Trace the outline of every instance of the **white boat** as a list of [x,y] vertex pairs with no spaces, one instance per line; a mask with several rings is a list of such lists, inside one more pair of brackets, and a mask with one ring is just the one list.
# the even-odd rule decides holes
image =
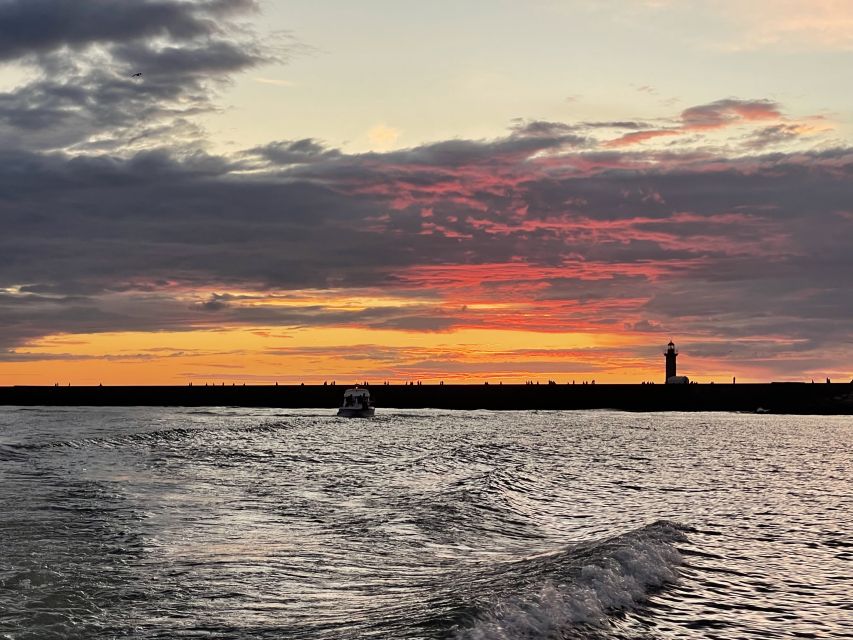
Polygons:
[[359,417],[364,418],[374,416],[375,409],[368,390],[363,388],[356,387],[345,391],[343,402],[338,411],[337,415],[341,417]]

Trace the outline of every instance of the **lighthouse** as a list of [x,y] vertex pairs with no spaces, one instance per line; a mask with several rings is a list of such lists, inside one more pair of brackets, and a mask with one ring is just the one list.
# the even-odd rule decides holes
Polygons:
[[678,355],[678,352],[673,342],[670,340],[664,353],[666,365],[666,373],[665,382],[669,383],[671,379],[676,377],[676,359]]

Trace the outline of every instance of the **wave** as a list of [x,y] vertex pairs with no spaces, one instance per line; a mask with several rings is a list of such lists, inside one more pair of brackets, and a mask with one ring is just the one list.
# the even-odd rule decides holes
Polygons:
[[109,437],[88,437],[65,440],[25,443],[16,443],[0,445],[0,460],[13,459],[12,456],[21,456],[23,452],[59,448],[81,449],[88,448],[114,448],[130,445],[147,445],[152,446],[177,443],[196,438],[204,438],[227,433],[240,434],[257,434],[272,433],[294,429],[292,424],[276,422],[268,422],[262,424],[246,426],[213,426],[205,425],[189,427],[174,427],[128,433]]
[[[555,553],[528,559],[512,564],[491,576],[479,578],[466,589],[476,601],[453,627],[452,637],[458,640],[477,640],[542,639],[574,637],[586,629],[594,632],[606,627],[614,614],[641,606],[654,591],[677,580],[682,559],[674,543],[686,541],[685,527],[671,522],[660,521],[626,534],[594,543],[583,544]],[[487,597],[473,595],[480,589],[484,589]]]
[[24,461],[28,459],[28,457],[26,453],[19,450],[21,448],[13,444],[0,444],[0,462],[11,462]]

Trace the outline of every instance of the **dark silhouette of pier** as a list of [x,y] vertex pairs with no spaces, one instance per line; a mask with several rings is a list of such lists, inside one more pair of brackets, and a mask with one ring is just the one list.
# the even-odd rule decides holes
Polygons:
[[[427,408],[473,410],[558,410],[611,409],[633,411],[735,411],[802,414],[834,414],[853,415],[853,384],[807,384],[803,383],[654,385],[650,384],[598,384],[582,385],[560,384],[493,384],[472,385],[437,384],[433,385],[372,385],[368,387],[377,407],[377,413],[393,408],[408,409]],[[338,385],[137,386],[26,386],[0,387],[0,405],[43,406],[216,406],[332,409],[340,405],[344,390],[352,385]]]

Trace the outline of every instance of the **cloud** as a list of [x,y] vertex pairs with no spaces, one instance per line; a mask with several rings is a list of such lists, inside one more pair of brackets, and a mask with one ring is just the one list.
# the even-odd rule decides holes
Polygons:
[[751,149],[763,149],[774,146],[794,143],[805,138],[815,136],[826,130],[816,126],[803,123],[781,123],[762,128],[751,133],[743,143],[747,147]]
[[124,3],[120,10],[112,0],[5,0],[0,6],[0,60],[10,60],[53,53],[61,50],[82,51],[94,45],[108,45],[161,38],[183,41],[205,38],[218,35],[222,31],[216,20],[224,19],[235,13],[253,10],[258,6],[251,0],[206,1],[192,2],[172,0],[141,0]]
[[293,82],[288,80],[271,78],[263,77],[254,77],[253,80],[258,83],[277,86],[285,87],[289,87],[294,86]]
[[746,100],[729,98],[684,109],[680,115],[680,122],[666,128],[639,130],[628,133],[606,143],[611,147],[623,147],[643,142],[657,138],[675,136],[692,133],[713,131],[739,124],[783,119],[783,115],[775,102],[767,100]]
[[0,96],[0,142],[5,147],[25,146],[29,148],[94,150],[149,147],[180,138],[197,145],[201,130],[190,119],[201,112],[213,109],[212,96],[232,75],[270,60],[254,35],[234,21],[258,8],[251,0],[138,0],[121,4],[104,0],[7,0],[0,4],[0,61],[20,63],[29,68],[31,80]]
[[516,119],[513,124],[512,129],[515,135],[522,137],[542,137],[551,138],[561,136],[568,136],[571,138],[577,138],[578,126],[560,122],[554,122],[548,121]]
[[[452,141],[392,152],[348,155],[310,140],[272,144],[245,156],[263,159],[263,172],[244,173],[244,163],[208,156],[178,156],[165,152],[91,158],[7,151],[0,159],[4,237],[1,241],[0,285],[7,289],[2,318],[8,346],[50,333],[199,328],[205,326],[352,326],[437,331],[468,327],[595,331],[628,323],[637,330],[658,326],[740,339],[770,333],[809,338],[816,348],[837,339],[850,312],[850,190],[853,153],[847,149],[725,158],[568,150],[561,127],[550,137],[508,136],[490,141]],[[335,290],[370,296],[395,295],[420,303],[358,309],[334,308]],[[281,306],[271,293],[325,289],[327,303]],[[245,290],[269,292],[249,301],[238,293]]]
[[728,126],[739,121],[774,120],[782,117],[778,104],[769,100],[755,100],[723,99],[708,104],[692,107],[684,110],[681,115],[684,128],[688,130],[716,129]]
[[635,87],[636,91],[647,94],[652,95],[657,95],[658,93],[657,89],[649,85],[641,85]]
[[248,157],[256,156],[275,165],[282,166],[297,164],[313,163],[331,160],[342,155],[339,150],[328,148],[314,139],[307,138],[293,141],[279,141],[251,149],[247,154]]
[[739,37],[728,42],[728,47],[735,50],[744,50],[764,48],[787,50],[813,50],[817,49],[849,51],[853,49],[853,5],[845,0],[761,0],[745,3],[734,0],[724,0],[718,3],[720,12],[740,31]]
[[[732,51],[766,50],[787,52],[844,51],[853,50],[853,5],[846,0],[753,0],[746,2],[739,0],[694,0],[690,2],[677,2],[673,0],[634,0],[632,8],[659,14],[663,11],[670,13],[684,12],[684,17],[693,23],[701,19],[711,24],[720,23],[725,29],[710,44],[716,48]],[[618,2],[611,10],[624,10],[623,2]]]

